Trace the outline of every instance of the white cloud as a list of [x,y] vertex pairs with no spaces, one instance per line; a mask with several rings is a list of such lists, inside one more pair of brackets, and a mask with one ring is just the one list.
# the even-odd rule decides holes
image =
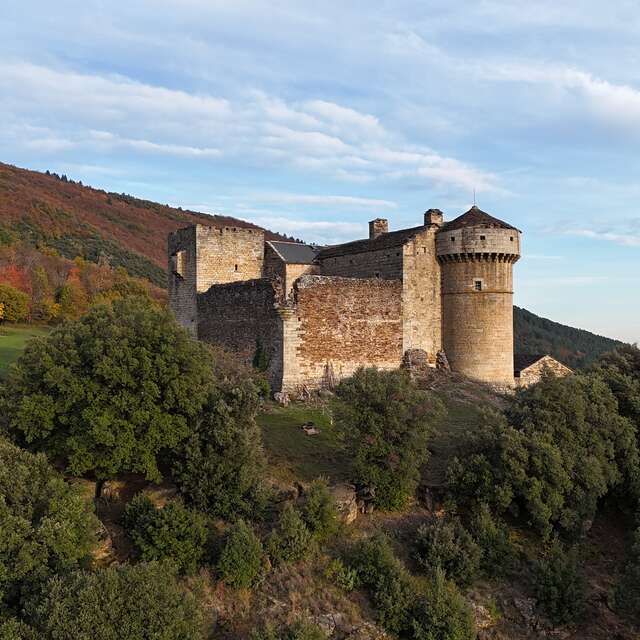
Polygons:
[[397,203],[387,200],[353,196],[333,195],[299,194],[289,193],[269,193],[255,195],[252,199],[257,202],[277,203],[289,205],[293,204],[314,205],[325,207],[351,208],[362,209],[395,209],[398,207]]
[[[224,158],[226,163],[285,165],[301,171],[319,173],[342,180],[358,183],[375,180],[424,182],[424,186],[436,184],[469,190],[499,191],[498,178],[493,174],[427,148],[408,144],[404,139],[387,131],[375,116],[327,100],[312,100],[290,103],[258,91],[250,91],[234,99],[193,93],[141,83],[119,75],[91,75],[22,63],[0,62],[0,92],[10,97],[0,107],[0,117],[27,125],[42,118],[45,110],[51,131],[61,129],[74,146],[98,150],[126,148],[133,152],[163,154],[193,158]],[[23,138],[22,145],[54,146],[53,140],[34,135]]]

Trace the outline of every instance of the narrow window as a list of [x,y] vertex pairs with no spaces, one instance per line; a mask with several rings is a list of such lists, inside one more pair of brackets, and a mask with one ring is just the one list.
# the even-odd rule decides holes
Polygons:
[[451,237],[451,242],[454,243],[455,243],[455,237]]
[[484,235],[480,235],[480,240],[486,240],[486,236]]
[[236,263],[234,266],[234,271],[238,272],[236,271],[238,271],[238,266]]
[[423,254],[426,254],[426,247],[422,247],[422,250]]
[[375,272],[375,274],[374,274],[376,278],[380,278],[380,274],[379,272]]
[[186,265],[186,252],[183,250],[175,253],[172,257],[173,266],[173,270],[174,274],[183,278],[185,277]]
[[514,241],[514,237],[512,235],[510,238],[511,243],[512,242]]
[[475,291],[482,291],[482,280],[474,280],[474,287]]

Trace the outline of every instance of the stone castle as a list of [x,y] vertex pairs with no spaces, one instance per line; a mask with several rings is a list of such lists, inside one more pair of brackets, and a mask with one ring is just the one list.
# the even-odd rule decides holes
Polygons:
[[369,238],[327,247],[271,240],[259,229],[195,225],[169,234],[169,300],[179,322],[201,340],[219,344],[249,363],[258,363],[265,369],[274,390],[287,392],[331,386],[363,365],[387,369],[398,368],[407,357],[420,359],[430,365],[447,360],[452,370],[499,387],[514,387],[513,318],[513,265],[520,257],[520,230],[474,207],[448,223],[439,209],[428,209],[420,226],[389,232],[387,220],[378,218],[369,223]]

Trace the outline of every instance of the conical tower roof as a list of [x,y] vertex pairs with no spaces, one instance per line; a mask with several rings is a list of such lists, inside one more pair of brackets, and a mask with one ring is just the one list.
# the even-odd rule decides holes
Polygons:
[[466,212],[454,219],[446,223],[441,229],[441,231],[448,231],[465,228],[474,227],[511,229],[519,231],[517,228],[498,219],[481,210],[475,204]]

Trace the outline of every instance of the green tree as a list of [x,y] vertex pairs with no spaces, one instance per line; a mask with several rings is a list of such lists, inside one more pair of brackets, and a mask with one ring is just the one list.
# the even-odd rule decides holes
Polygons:
[[49,465],[43,454],[34,455],[0,439],[0,617],[3,610],[17,607],[29,592],[53,574],[71,571],[88,559],[98,524],[91,507],[76,488],[67,484]]
[[414,543],[415,557],[418,564],[422,570],[433,575],[436,570],[441,570],[447,578],[462,586],[470,584],[478,573],[481,557],[481,551],[479,547],[458,519],[454,518],[442,517],[444,518],[434,518],[419,527]]
[[260,512],[264,496],[260,486],[264,464],[261,434],[254,418],[259,406],[258,391],[251,376],[243,369],[233,370],[223,361],[215,372],[216,383],[210,392],[206,403],[195,422],[195,427],[177,452],[173,470],[175,480],[186,499],[197,508],[212,515],[228,518],[238,515],[249,516]]
[[614,592],[614,601],[616,609],[636,624],[640,626],[640,527],[634,531],[633,544],[629,556],[625,564],[624,570]]
[[143,300],[130,298],[116,301],[110,306],[96,306],[78,321],[65,323],[43,338],[32,340],[8,376],[3,407],[11,433],[26,446],[65,459],[69,473],[81,475],[92,471],[100,481],[124,472],[139,472],[151,480],[159,480],[158,459],[162,452],[174,449],[188,437],[193,423],[208,395],[212,378],[210,355],[206,347],[191,339],[185,330],[178,326],[170,312],[150,305]]
[[194,595],[184,591],[177,581],[175,571],[170,565],[153,562],[131,566],[123,565],[100,570],[94,573],[81,571],[66,577],[54,577],[46,584],[41,600],[33,604],[34,614],[33,625],[48,640],[135,640],[204,640],[204,615]]
[[288,503],[282,511],[276,530],[270,536],[268,542],[268,552],[277,563],[296,562],[303,559],[311,551],[312,535],[299,512]]
[[433,424],[442,414],[442,405],[440,401],[417,388],[405,371],[380,371],[374,368],[361,368],[350,378],[342,381],[335,391],[339,399],[336,409],[336,417],[354,460],[355,482],[374,490],[376,506],[386,509],[401,509],[414,493],[419,477],[419,470],[427,457],[427,440]]
[[29,296],[21,291],[7,284],[0,284],[0,303],[3,309],[2,321],[14,323],[25,322],[29,319]]
[[337,507],[335,501],[328,488],[327,480],[319,478],[313,481],[306,493],[306,497],[302,512],[303,519],[314,537],[320,540],[325,539],[337,531],[338,525]]
[[251,527],[240,519],[231,528],[228,534],[217,565],[218,570],[223,580],[228,584],[236,588],[250,588],[262,572],[264,553],[262,544]]
[[550,544],[545,556],[535,564],[535,590],[538,601],[552,620],[558,624],[565,624],[578,620],[585,607],[585,581],[578,568],[578,560],[576,548],[567,550],[556,537]]
[[202,514],[186,508],[180,500],[172,500],[159,510],[148,497],[143,494],[137,494],[126,507],[123,522],[128,533],[143,561],[171,559],[181,572],[194,573],[199,566],[205,553],[208,534],[207,518]]

